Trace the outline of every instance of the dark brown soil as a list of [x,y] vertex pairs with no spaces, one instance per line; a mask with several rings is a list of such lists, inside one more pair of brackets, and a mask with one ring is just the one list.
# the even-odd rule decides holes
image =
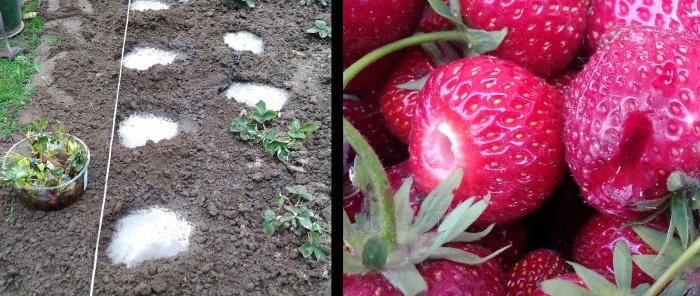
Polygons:
[[[158,65],[145,71],[124,69],[117,113],[117,124],[134,113],[150,113],[179,121],[180,133],[174,138],[132,149],[123,148],[115,134],[95,283],[95,295],[330,295],[330,261],[321,262],[302,258],[296,250],[306,239],[287,232],[271,237],[262,232],[262,211],[273,206],[275,188],[290,185],[305,185],[318,199],[310,206],[326,221],[330,222],[330,41],[308,35],[305,31],[317,19],[330,20],[330,8],[283,0],[257,1],[254,9],[233,9],[221,0],[191,0],[186,5],[174,1],[172,9],[161,11],[131,12],[125,52],[139,45],[153,45],[182,53],[184,58],[165,66]],[[79,202],[63,210],[55,212],[36,212],[16,203],[9,188],[2,189],[0,231],[0,295],[88,295],[107,164],[127,1],[91,1],[91,9],[85,9],[85,1],[60,1],[60,7],[41,2],[40,13],[49,20],[47,32],[62,36],[56,47],[44,49],[46,73],[36,80],[40,84],[31,106],[21,114],[21,121],[28,122],[41,116],[64,121],[70,132],[85,140],[92,152],[88,188]],[[226,99],[221,93],[234,81],[263,83],[290,90],[290,99],[281,112],[280,129],[295,118],[316,123],[320,128],[300,151],[292,152],[290,165],[282,164],[258,146],[242,142],[228,131],[229,124],[246,106]],[[134,268],[112,264],[106,254],[117,220],[131,212],[159,205],[176,211],[195,226],[188,251],[172,258],[147,261]],[[263,56],[232,51],[223,41],[224,33],[246,30],[263,37],[267,44]],[[4,140],[0,146],[5,152],[17,138]],[[7,209],[16,204],[15,213],[8,217]],[[330,236],[324,236],[323,243],[328,251]]]

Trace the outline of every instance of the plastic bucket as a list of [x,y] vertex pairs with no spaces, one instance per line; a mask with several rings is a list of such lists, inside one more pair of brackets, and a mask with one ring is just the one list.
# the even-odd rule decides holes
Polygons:
[[8,38],[14,36],[20,32],[24,28],[24,24],[21,17],[20,0],[0,0],[0,13],[2,16],[3,21],[3,25],[6,31]]
[[[80,139],[72,135],[71,136],[74,140],[85,149],[86,155],[86,163],[82,170],[74,177],[70,180],[60,185],[52,187],[47,187],[35,186],[28,189],[23,189],[15,188],[19,199],[23,204],[32,209],[47,211],[53,211],[62,209],[80,200],[88,184],[88,170],[90,159],[90,152],[86,144]],[[4,169],[11,153],[17,153],[23,155],[31,155],[27,139],[24,139],[12,146],[3,159],[2,168]]]

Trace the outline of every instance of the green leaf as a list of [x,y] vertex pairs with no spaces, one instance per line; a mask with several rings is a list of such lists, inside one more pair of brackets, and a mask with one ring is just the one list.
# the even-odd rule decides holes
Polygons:
[[343,225],[342,234],[343,240],[350,248],[354,249],[358,249],[358,240],[360,239],[360,235],[357,231],[356,225],[352,224],[346,211],[343,209]]
[[303,186],[296,186],[292,187],[288,186],[284,189],[288,192],[294,195],[302,198],[307,201],[312,201],[315,199],[313,195]]
[[651,255],[636,255],[632,257],[633,262],[645,273],[654,279],[658,279],[675,260],[675,259],[665,255],[661,256]]
[[314,250],[314,246],[308,243],[305,243],[305,244],[299,247],[298,249],[304,258],[308,258],[309,257],[313,254]]
[[555,278],[541,282],[541,289],[549,295],[556,296],[601,296],[603,295],[594,294],[582,287],[569,281],[564,280]]
[[343,273],[348,274],[352,274],[363,273],[367,271],[368,269],[363,265],[362,264],[361,260],[358,259],[350,254],[346,252],[343,252]]
[[614,270],[615,278],[618,288],[630,291],[631,287],[632,271],[632,262],[630,252],[626,243],[622,240],[618,240],[615,244],[614,248],[613,261],[613,266]]
[[295,215],[291,213],[286,213],[282,215],[279,220],[280,223],[284,223],[289,222],[295,219]]
[[256,111],[260,114],[262,114],[266,112],[267,110],[265,101],[261,100],[254,106],[256,107]]
[[274,235],[278,228],[281,224],[280,222],[276,220],[276,216],[274,212],[268,209],[269,210],[265,210],[263,216],[264,216],[263,227],[264,232],[268,234],[269,235]]
[[696,293],[692,293],[692,291],[686,294],[686,285],[685,281],[681,278],[679,277],[675,277],[663,291],[660,295],[661,296],[671,296],[694,295],[699,295]]
[[448,215],[443,221],[438,228],[438,236],[433,246],[436,247],[452,240],[460,234],[465,232],[468,227],[481,215],[486,208],[490,199],[490,195],[487,194],[483,199],[473,204],[475,197],[472,197],[461,203],[453,210]]
[[317,246],[320,244],[320,237],[319,233],[313,231],[309,233],[309,241],[312,245]]
[[312,230],[312,224],[310,220],[311,219],[305,218],[307,217],[303,217],[299,216],[297,220],[298,220],[299,224],[304,228],[308,230]]
[[288,163],[289,161],[289,155],[290,151],[286,146],[284,147],[279,147],[276,152],[277,159],[284,163]]
[[508,245],[484,257],[480,257],[476,255],[466,251],[459,249],[448,247],[441,247],[437,248],[434,252],[427,257],[429,259],[443,259],[465,264],[471,265],[475,265],[483,263],[495,257],[510,247],[510,245]]
[[418,79],[397,85],[396,88],[410,90],[421,90],[424,86],[430,76],[429,74]]
[[427,290],[427,284],[414,265],[410,264],[406,264],[399,269],[389,269],[380,271],[383,276],[388,279],[391,284],[398,289],[405,295],[419,295]]
[[573,262],[568,262],[574,269],[576,273],[583,281],[592,293],[596,295],[614,295],[618,289],[614,284],[610,282],[602,276],[595,272],[577,263]]
[[423,202],[417,218],[414,223],[411,230],[416,234],[421,234],[433,228],[443,216],[448,209],[454,197],[453,190],[457,188],[462,180],[463,170],[462,168],[458,169],[438,185],[426,198]]
[[449,242],[472,242],[477,241],[489,234],[491,232],[495,225],[495,223],[494,223],[490,225],[485,229],[481,231],[476,233],[466,232],[461,233]]
[[317,260],[319,261],[323,261],[327,259],[327,256],[325,251],[321,248],[317,246],[314,246],[313,249],[313,253]]
[[690,242],[692,241],[693,235],[692,236],[693,227],[691,223],[693,223],[692,212],[691,214],[686,200],[682,192],[676,192],[671,199],[671,220],[676,230],[681,241],[681,244],[684,250],[688,248]]
[[325,28],[326,26],[327,25],[325,21],[321,20],[316,20],[314,23],[316,27],[322,29],[320,28]]
[[651,285],[647,283],[643,283],[637,286],[632,289],[631,294],[633,296],[642,296],[649,290],[650,286]]
[[452,22],[456,24],[462,24],[462,20],[457,16],[456,16],[450,8],[441,0],[428,0],[428,2],[432,9],[439,15],[446,18]]
[[317,126],[313,123],[305,123],[300,126],[299,131],[304,133],[308,135],[309,134],[317,130]]
[[413,210],[410,205],[410,191],[413,181],[413,177],[408,177],[404,182],[397,192],[395,193],[394,198],[395,205],[394,208],[396,220],[396,226],[397,230],[406,230],[410,229],[414,216]]
[[282,194],[280,189],[278,187],[277,190],[274,200],[276,202],[274,203],[280,206],[283,204],[284,204],[284,196]]
[[633,226],[632,228],[641,239],[648,245],[659,253],[659,255],[666,254],[675,258],[679,257],[683,251],[679,240],[673,238],[673,226],[671,225],[669,229],[669,234],[668,236],[651,228],[642,226]]
[[473,29],[468,29],[467,31],[468,37],[471,47],[476,53],[483,54],[497,49],[505,37],[508,31],[507,27],[497,31],[488,31]]
[[305,32],[312,34],[319,33],[320,30],[317,28],[313,27],[306,30],[308,31]]

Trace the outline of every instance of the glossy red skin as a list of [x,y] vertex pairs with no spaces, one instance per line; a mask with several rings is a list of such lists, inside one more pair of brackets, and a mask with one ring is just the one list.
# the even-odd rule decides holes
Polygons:
[[[425,2],[420,0],[345,0],[343,4],[343,65],[344,69],[366,54],[375,49],[389,43],[409,36],[414,32],[422,14]],[[397,54],[380,60],[360,73],[346,88],[344,92],[362,95],[371,89],[376,88],[394,63],[401,56]]]
[[[453,23],[446,18],[438,14],[431,8],[429,2],[425,8],[421,19],[416,32],[432,32],[441,31],[454,28]],[[443,0],[444,3],[450,8],[450,0]]]
[[[616,241],[623,240],[629,248],[632,256],[637,255],[655,255],[658,253],[649,246],[629,227],[620,228],[626,225],[627,222],[609,217],[601,214],[597,214],[590,219],[582,229],[577,237],[573,251],[573,259],[580,264],[595,270],[603,270],[613,274],[613,252]],[[633,263],[632,278],[632,288],[643,283],[653,283],[654,279],[647,275]],[[668,221],[662,218],[658,218],[643,225],[649,227],[661,232],[665,233],[668,227]]]
[[398,88],[398,85],[419,79],[429,74],[436,68],[436,64],[424,50],[420,47],[412,47],[407,49],[404,55],[393,70],[389,74],[385,84],[381,91],[380,100],[380,108],[387,125],[396,136],[403,141],[407,143],[411,127],[411,122],[419,90],[413,90]]
[[593,53],[597,47],[601,36],[608,30],[615,26],[632,24],[657,27],[678,32],[684,32],[700,36],[700,19],[697,13],[698,6],[696,1],[690,0],[675,0],[671,1],[655,0],[636,1],[616,0],[591,0],[591,7],[588,19],[589,19],[588,26],[586,30],[586,44],[588,49]]
[[700,64],[700,40],[691,36],[650,27],[638,27],[624,26],[612,30],[604,37],[605,41],[576,79],[566,98],[564,140],[566,144],[566,160],[587,202],[601,212],[611,216],[630,220],[644,217],[655,208],[640,208],[640,203],[659,199],[667,194],[666,180],[671,172],[679,170],[695,178],[700,177],[700,155],[697,144],[700,140],[700,104],[695,93],[700,85],[700,74],[695,65]]
[[489,205],[477,221],[483,224],[493,222],[503,224],[521,218],[538,207],[552,192],[561,179],[564,167],[563,160],[563,144],[558,136],[562,131],[561,110],[561,94],[542,80],[523,68],[512,63],[488,56],[481,56],[456,61],[436,69],[431,75],[423,89],[416,105],[409,145],[409,169],[414,173],[416,185],[424,192],[429,192],[454,171],[461,167],[465,168],[462,181],[456,192],[452,207],[473,196],[482,197],[489,193],[491,197]]
[[508,60],[527,68],[539,76],[547,78],[563,70],[576,54],[579,47],[582,43],[586,26],[586,8],[589,0],[550,0],[538,1],[516,0],[460,0],[463,17],[469,27],[490,31],[499,30],[507,27],[509,31],[498,49],[488,54]]
[[[398,191],[408,177],[412,176],[411,172],[409,171],[407,166],[407,162],[403,162],[386,169],[387,177],[390,185],[394,192]],[[409,202],[411,207],[416,215],[417,215],[420,208],[420,204],[425,196],[428,195],[418,191],[417,187],[414,184],[409,192]]]
[[[573,272],[570,272],[555,278],[566,280],[575,284],[582,287],[587,288],[587,285]],[[611,283],[615,284],[615,280],[613,275],[604,271],[594,271],[606,278]],[[531,295],[534,296],[551,296],[540,289],[536,289]]]
[[[461,296],[481,295],[488,296],[501,296],[504,292],[502,281],[503,274],[500,265],[492,259],[482,264],[471,266],[446,260],[429,260],[417,265],[417,269],[427,282],[428,288],[424,296],[436,296],[440,295]],[[363,274],[351,275],[343,274],[343,295],[348,296],[404,296],[401,292],[390,284],[388,280],[376,272],[370,272]],[[488,251],[479,246],[461,243],[453,243],[446,246],[457,248],[482,256],[488,255]]]
[[515,264],[515,265],[506,272],[504,277],[506,289],[506,296],[528,296],[538,289],[538,284],[543,281],[562,275],[570,271],[570,269],[562,256],[557,252],[547,249],[536,249],[529,253]]
[[365,200],[364,196],[360,190],[354,189],[355,190],[350,190],[351,192],[343,197],[343,209],[347,214],[350,222],[355,223],[355,216],[362,211],[365,206]]
[[548,80],[548,84],[549,83],[562,92],[563,95],[567,95],[566,94],[572,86],[579,71],[571,69],[565,69],[564,71],[557,75],[549,79]]
[[408,156],[405,144],[394,136],[387,127],[378,107],[378,101],[376,92],[372,92],[359,100],[343,99],[343,115],[366,139],[380,159],[384,166],[390,166],[406,160]]
[[[528,239],[528,231],[524,224],[518,221],[504,225],[494,227],[488,235],[478,241],[479,245],[483,246],[493,252],[494,252],[506,246],[510,245],[510,247],[496,257],[502,265],[507,268],[509,267],[524,256],[527,247]],[[469,231],[474,232],[470,227]],[[481,228],[477,230],[484,230]]]

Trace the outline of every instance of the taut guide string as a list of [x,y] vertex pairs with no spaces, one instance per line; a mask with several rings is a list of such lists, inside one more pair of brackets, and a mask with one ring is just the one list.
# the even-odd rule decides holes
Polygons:
[[92,296],[94,291],[94,285],[97,265],[98,257],[99,245],[104,214],[108,185],[113,143],[115,132],[117,110],[120,92],[121,81],[122,79],[123,61],[129,21],[131,0],[128,0],[127,6],[126,19],[123,40],[122,44],[118,80],[113,112],[111,134],[108,152],[107,167],[105,177],[104,189],[98,228],[94,255],[94,259],[91,279],[89,296]]

